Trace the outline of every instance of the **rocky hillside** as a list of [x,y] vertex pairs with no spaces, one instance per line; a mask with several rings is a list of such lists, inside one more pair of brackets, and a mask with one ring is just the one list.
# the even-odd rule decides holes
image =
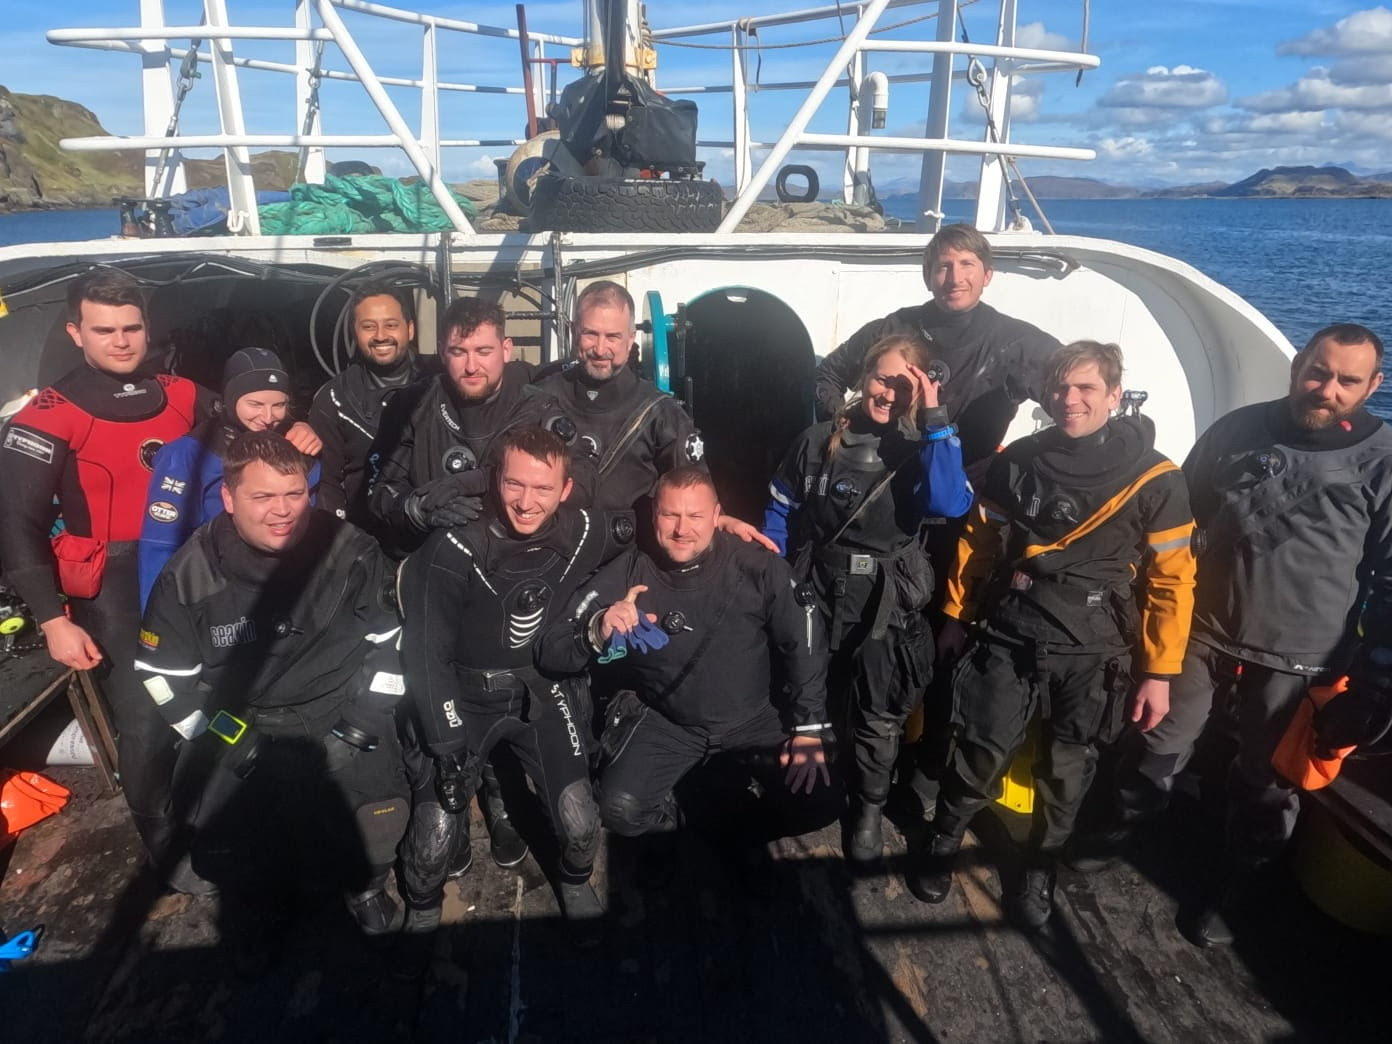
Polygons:
[[1218,197],[1273,198],[1302,197],[1392,197],[1392,184],[1368,178],[1362,178],[1341,167],[1281,166],[1261,170],[1247,178],[1209,194]]
[[138,194],[143,160],[139,152],[71,153],[60,150],[58,143],[61,138],[106,134],[95,115],[80,105],[51,96],[17,94],[0,85],[0,211],[27,209],[109,205],[113,196]]
[[[51,96],[19,94],[0,85],[0,212],[35,209],[110,206],[113,197],[143,195],[143,154],[136,150],[98,153],[64,152],[57,143],[63,138],[107,135],[95,114],[78,104]],[[254,176],[259,189],[286,189],[293,182],[298,157],[293,152],[269,151],[253,155]],[[205,188],[226,184],[222,159],[189,159],[184,164],[189,188]]]

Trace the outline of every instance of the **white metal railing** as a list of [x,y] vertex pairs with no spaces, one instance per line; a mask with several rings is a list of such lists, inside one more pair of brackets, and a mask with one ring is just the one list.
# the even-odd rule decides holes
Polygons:
[[[867,198],[871,152],[922,154],[919,204],[920,226],[932,231],[940,218],[947,157],[956,154],[982,157],[976,223],[984,229],[1003,228],[1011,165],[1016,158],[1092,159],[1093,150],[1010,142],[1009,101],[1013,77],[1020,74],[1096,68],[1098,59],[1086,53],[1014,46],[1017,0],[1000,0],[995,41],[986,44],[955,39],[958,10],[979,0],[866,0],[742,19],[647,31],[642,44],[713,46],[690,42],[700,37],[727,36],[731,82],[663,87],[669,95],[731,94],[731,134],[700,139],[699,145],[732,150],[736,197],[720,229],[732,231],[794,149],[844,153],[843,195],[847,202]],[[139,27],[52,30],[47,39],[57,44],[140,54],[144,68],[145,134],[136,136],[64,139],[63,148],[84,151],[138,148],[146,151],[147,195],[169,195],[183,188],[179,157],[186,148],[222,149],[234,208],[245,232],[259,231],[248,148],[296,148],[305,180],[322,182],[328,148],[393,148],[402,151],[460,232],[473,232],[442,178],[442,150],[470,147],[516,147],[523,137],[442,137],[439,99],[444,94],[524,96],[528,88],[518,83],[482,84],[439,79],[440,33],[519,41],[521,30],[408,11],[362,0],[293,0],[294,24],[272,27],[231,25],[225,0],[204,0],[202,25],[165,25],[163,0],[142,0]],[[805,43],[839,43],[817,79],[750,80],[749,55],[798,45],[766,42],[759,30],[835,21],[834,37]],[[247,133],[237,75],[241,69],[295,76],[299,132],[287,134]],[[343,11],[420,29],[421,75],[378,75],[338,12]],[[324,134],[319,111],[319,85],[325,81],[360,83],[384,123],[387,133]],[[173,94],[173,75],[201,64],[212,67],[221,132],[178,134],[179,99]],[[882,134],[888,87],[932,82],[923,135]],[[750,108],[757,95],[802,91],[802,102],[774,141],[756,139]],[[977,90],[987,131],[980,139],[954,138],[949,132],[952,83],[964,78]],[[849,100],[844,134],[812,131],[810,123],[833,89],[846,88]],[[546,44],[573,49],[570,56],[591,59],[594,45],[581,37],[527,31],[530,59],[544,59]],[[891,53],[932,56],[932,71],[866,71],[867,59]],[[234,54],[235,43],[272,40],[294,43],[294,63]],[[412,129],[386,90],[392,86],[420,91],[419,131]],[[872,38],[870,34],[936,18],[935,40]],[[881,26],[886,11],[933,8],[932,13]],[[348,68],[324,68],[325,47],[335,47]],[[540,76],[531,99],[540,112],[545,98]],[[756,168],[755,151],[765,151]]]

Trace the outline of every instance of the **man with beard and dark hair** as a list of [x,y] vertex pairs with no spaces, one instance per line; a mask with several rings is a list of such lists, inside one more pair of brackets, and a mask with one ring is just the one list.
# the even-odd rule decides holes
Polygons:
[[369,507],[397,550],[405,553],[419,546],[431,530],[463,524],[479,516],[482,496],[489,490],[499,436],[517,427],[541,427],[556,433],[572,450],[577,502],[589,503],[593,487],[587,456],[576,452],[576,426],[556,397],[529,384],[530,367],[522,361],[512,362],[512,340],[506,334],[506,314],[499,305],[477,298],[454,300],[441,319],[443,374],[414,384],[390,398],[371,452]]
[[265,430],[243,432],[227,446],[221,494],[225,511],[197,530],[160,573],[142,620],[135,670],[167,731],[194,747],[186,764],[208,770],[181,772],[179,785],[199,788],[194,867],[217,882],[223,893],[225,920],[242,971],[260,969],[268,955],[266,931],[280,922],[298,879],[343,890],[360,929],[369,936],[387,934],[400,924],[400,910],[384,889],[408,815],[408,790],[395,723],[395,707],[405,689],[399,661],[394,568],[369,535],[309,505],[308,460],[280,435]]
[[[7,577],[34,612],[53,660],[69,668],[98,671],[116,721],[122,791],[155,872],[179,889],[199,890],[204,886],[178,861],[169,794],[175,755],[173,740],[132,672],[140,607],[136,551],[153,459],[160,447],[179,438],[213,411],[214,397],[188,380],[156,373],[146,363],[148,333],[142,287],[130,274],[103,267],[75,279],[69,289],[67,331],[82,354],[82,364],[39,393],[9,422],[0,453],[6,479],[6,494],[0,498],[0,551]],[[63,533],[50,542],[55,518],[62,518]]]
[[[276,353],[263,348],[251,347],[238,350],[226,362],[223,377],[223,411],[183,437],[160,448],[155,457],[148,489],[138,552],[142,608],[163,566],[196,529],[222,512],[223,456],[229,443],[244,431],[286,432],[295,423],[290,416],[290,379]],[[314,495],[320,476],[320,465],[316,460],[309,471],[310,492]]]
[[[1228,774],[1228,841],[1201,913],[1183,929],[1200,946],[1232,942],[1232,917],[1255,912],[1241,903],[1260,893],[1267,868],[1292,834],[1298,808],[1297,792],[1272,768],[1272,754],[1309,686],[1325,684],[1347,672],[1357,640],[1360,606],[1386,606],[1392,578],[1392,430],[1364,407],[1382,381],[1383,344],[1371,330],[1342,322],[1319,330],[1292,360],[1290,394],[1279,400],[1242,407],[1219,419],[1199,438],[1183,465],[1200,539],[1192,641],[1171,695],[1170,713],[1121,764],[1117,824],[1081,847],[1075,865],[1094,869],[1124,843],[1134,824],[1163,808],[1207,721],[1235,733],[1238,746]],[[1328,706],[1329,716],[1343,717],[1360,699],[1337,696]],[[1335,728],[1354,743],[1372,739]]]
[[369,455],[387,399],[398,390],[425,376],[429,372],[414,349],[415,327],[399,292],[393,287],[375,284],[358,289],[350,301],[351,332],[358,351],[352,363],[318,389],[308,419],[325,444],[320,457],[323,473],[319,489],[319,506],[361,525],[371,525],[366,503]]
[[[907,875],[910,888],[922,902],[941,903],[949,895],[954,865],[970,820],[998,794],[1000,781],[1037,718],[1041,745],[1034,767],[1035,806],[1023,872],[1003,890],[1007,912],[1028,931],[1042,930],[1052,914],[1056,864],[1093,777],[1098,744],[1114,740],[1126,718],[1151,730],[1168,711],[1170,687],[1183,659],[1193,601],[1194,562],[1190,544],[1194,528],[1180,468],[1154,449],[1154,426],[1141,415],[1111,416],[1122,401],[1122,357],[1118,346],[1083,340],[1059,350],[1052,362],[1048,410],[1056,426],[1012,443],[992,462],[962,536],[956,563],[948,582],[939,647],[961,661],[952,678],[957,741],[937,797],[936,815]],[[973,626],[976,641],[968,648],[965,626]]]
[[[518,756],[546,808],[561,845],[558,892],[565,917],[580,921],[596,919],[603,911],[589,883],[599,838],[599,819],[589,779],[589,714],[583,667],[567,676],[538,672],[533,655],[536,638],[595,570],[632,542],[633,528],[628,515],[575,508],[566,503],[572,490],[566,446],[555,436],[538,428],[518,427],[501,436],[495,489],[485,516],[470,525],[437,530],[403,564],[400,584],[407,674],[427,752],[434,758],[439,803],[448,814],[463,813],[479,784],[484,763],[497,745],[508,747]],[[427,935],[439,922],[446,866],[427,837],[403,846],[402,863],[410,935]],[[417,815],[411,831],[433,829],[431,817]]]

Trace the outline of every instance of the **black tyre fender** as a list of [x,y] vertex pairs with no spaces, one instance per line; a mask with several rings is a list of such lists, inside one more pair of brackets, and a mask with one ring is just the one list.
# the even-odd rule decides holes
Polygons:
[[707,180],[625,179],[594,177],[569,177],[547,174],[537,179],[532,196],[529,226],[532,231],[615,232],[715,232],[724,214],[724,196],[718,184]]
[[[779,170],[775,183],[775,191],[780,202],[794,202],[801,203],[814,202],[818,195],[820,187],[818,174],[811,166],[800,164],[788,164]],[[787,183],[790,176],[803,176],[806,180],[806,188],[800,196],[788,190]]]

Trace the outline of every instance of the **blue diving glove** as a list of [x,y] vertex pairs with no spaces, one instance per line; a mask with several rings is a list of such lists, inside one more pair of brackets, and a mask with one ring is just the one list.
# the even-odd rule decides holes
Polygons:
[[605,652],[598,657],[597,662],[601,664],[606,664],[625,657],[628,653],[628,637],[624,632],[616,630],[610,636],[606,645]]
[[638,626],[628,636],[629,643],[640,653],[645,653],[661,649],[669,643],[670,637],[662,628],[642,617]]

